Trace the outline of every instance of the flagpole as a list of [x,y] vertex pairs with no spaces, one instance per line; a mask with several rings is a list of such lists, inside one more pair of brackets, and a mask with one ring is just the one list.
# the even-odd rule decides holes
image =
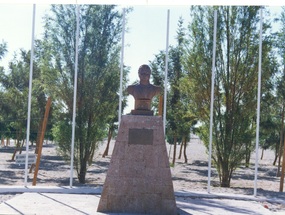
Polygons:
[[122,35],[122,41],[121,54],[120,71],[120,84],[119,101],[119,105],[118,122],[120,126],[122,111],[122,88],[123,76],[124,60],[124,43],[125,27],[125,8],[123,8],[123,18]]
[[215,72],[215,67],[216,49],[216,41],[217,23],[217,12],[215,9],[214,14],[214,27],[213,40],[213,44],[212,63],[212,72],[211,91],[211,102],[210,115],[210,119],[209,144],[209,148],[208,167],[208,183],[207,190],[209,194],[210,192],[211,172],[211,167],[212,149],[212,136],[213,118],[214,100],[214,90]]
[[260,117],[260,113],[261,87],[261,78],[262,60],[262,31],[263,19],[262,8],[260,11],[260,27],[259,46],[259,56],[258,75],[258,91],[257,110],[256,129],[256,145],[255,149],[256,153],[255,164],[255,169],[254,188],[254,196],[258,195],[257,194],[257,177],[258,165],[258,161],[259,155],[258,157],[259,141],[259,131]]
[[76,4],[76,38],[75,57],[75,68],[74,83],[74,87],[73,106],[73,114],[72,129],[72,133],[71,152],[71,156],[70,175],[70,187],[72,187],[73,182],[73,178],[74,160],[74,151],[75,133],[76,115],[76,105],[77,89],[77,85],[78,67],[78,55],[79,37],[79,17],[80,5]]
[[164,90],[164,100],[163,117],[163,122],[164,134],[167,134],[165,133],[166,121],[166,111],[167,95],[168,76],[168,55],[169,39],[169,25],[170,15],[170,11],[168,8],[167,15],[167,24],[166,41],[166,46],[165,63],[165,73]]
[[34,49],[34,44],[35,26],[35,20],[36,8],[36,4],[33,4],[33,8],[32,27],[32,31],[31,48],[30,65],[29,82],[29,86],[28,105],[28,109],[27,124],[26,143],[26,149],[25,168],[25,186],[27,186],[28,168],[28,162],[29,144],[30,126],[31,107],[32,86],[33,70]]

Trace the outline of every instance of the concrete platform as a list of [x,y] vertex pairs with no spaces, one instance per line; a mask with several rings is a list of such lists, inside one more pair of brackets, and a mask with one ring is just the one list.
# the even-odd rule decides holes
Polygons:
[[[111,214],[115,215],[115,213],[102,213],[96,212],[100,198],[100,188],[96,189],[92,188],[66,188],[62,187],[58,188],[36,188],[18,187],[18,190],[25,191],[25,193],[17,195],[11,199],[0,204],[0,215],[28,215],[32,214],[41,215],[66,215],[88,215],[86,214],[94,215]],[[207,215],[212,214],[216,215],[229,214],[233,215],[242,214],[269,215],[277,215],[285,214],[285,211],[273,212],[263,206],[263,202],[268,201],[268,199],[262,199],[249,196],[240,195],[212,194],[197,192],[175,192],[177,208],[180,215],[187,215],[191,214],[196,215]],[[0,193],[11,193],[11,190],[6,188],[0,187]],[[283,199],[282,201],[277,203],[285,203]],[[37,192],[39,191],[46,191],[44,192]],[[15,191],[15,188],[11,188]]]

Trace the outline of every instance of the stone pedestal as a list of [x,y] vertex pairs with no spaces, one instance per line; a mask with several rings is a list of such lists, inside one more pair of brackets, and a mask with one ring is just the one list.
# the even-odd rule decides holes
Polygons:
[[163,125],[161,117],[151,116],[126,115],[122,117],[121,123],[107,174],[98,208],[98,212],[130,213],[176,215],[177,211],[167,152],[164,138]]
[[147,110],[131,110],[131,115],[142,115],[149,116],[153,116],[153,111]]

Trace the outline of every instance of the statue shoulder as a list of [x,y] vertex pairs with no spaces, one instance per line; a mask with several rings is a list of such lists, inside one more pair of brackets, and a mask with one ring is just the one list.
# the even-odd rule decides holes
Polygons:
[[150,84],[149,86],[150,86],[149,90],[150,88],[154,96],[155,95],[160,94],[162,92],[162,88],[159,86],[154,85]]
[[161,93],[162,92],[162,88],[159,86],[153,85],[155,90],[157,93]]
[[129,85],[127,88],[127,92],[130,94],[132,94],[137,86],[138,85]]

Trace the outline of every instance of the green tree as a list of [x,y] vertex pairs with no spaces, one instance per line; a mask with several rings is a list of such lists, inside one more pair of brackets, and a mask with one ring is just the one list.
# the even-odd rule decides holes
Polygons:
[[277,176],[280,172],[281,158],[283,154],[284,134],[284,124],[285,98],[285,83],[284,85],[285,77],[285,46],[284,48],[285,40],[285,26],[284,28],[285,20],[285,9],[283,6],[280,18],[280,22],[281,26],[279,31],[277,34],[277,41],[276,46],[277,44],[278,53],[280,57],[280,63],[281,65],[280,74],[278,78],[277,85],[277,102],[279,104],[275,107],[277,108],[279,112],[280,129],[280,143],[278,147],[276,147],[276,155],[277,153],[276,160],[273,162],[275,163],[278,156],[278,171]]
[[[192,93],[191,98],[196,104],[197,115],[203,125],[200,129],[200,135],[204,143],[208,146],[209,140],[210,96],[213,38],[213,20],[214,8],[218,11],[217,41],[216,62],[215,69],[216,73],[215,84],[215,95],[213,125],[213,149],[212,158],[219,174],[220,184],[223,187],[229,187],[233,172],[241,163],[245,157],[247,150],[251,147],[255,123],[258,68],[259,22],[259,11],[262,7],[237,7],[233,6],[207,7],[191,7],[193,20],[189,26],[189,50],[186,68],[188,72],[189,89]],[[268,23],[264,21],[263,28],[263,61],[262,86],[272,79],[275,71],[272,67],[271,61],[275,59],[272,54],[272,38],[265,33],[270,27]]]
[[[5,136],[11,137],[17,140],[17,148],[20,147],[21,141],[23,141],[26,128],[26,114],[25,110],[27,110],[27,104],[25,103],[28,93],[27,86],[28,88],[28,78],[22,58],[20,56],[20,60],[18,62],[15,58],[9,65],[9,71],[2,70],[0,75],[0,79],[2,94],[2,101],[5,101],[1,105],[2,112],[4,117],[3,118]],[[14,160],[14,154],[11,159]]]
[[[78,78],[76,120],[75,155],[74,160],[78,178],[80,183],[85,183],[86,177],[87,165],[99,144],[107,134],[108,128],[108,123],[115,113],[117,109],[118,101],[119,78],[120,70],[119,64],[121,33],[122,31],[122,15],[116,10],[116,6],[112,5],[82,5],[80,11],[80,32],[78,58]],[[71,127],[73,105],[73,98],[75,58],[75,54],[76,10],[75,5],[52,5],[51,10],[52,14],[45,19],[46,26],[45,37],[47,54],[46,58],[52,60],[45,62],[53,67],[54,75],[51,81],[55,87],[53,94],[56,95],[56,101],[61,107],[61,113],[54,129],[55,137],[59,145],[62,155],[69,159],[70,155]]]
[[[9,70],[5,72],[2,70],[0,73],[0,82],[2,86],[2,101],[6,101],[1,104],[1,108],[3,113],[4,119],[3,121],[4,125],[5,137],[13,138],[17,140],[17,148],[19,148],[22,144],[23,146],[26,129],[27,119],[27,104],[29,81],[30,57],[30,53],[24,50],[20,50],[20,56],[16,56],[9,64]],[[41,75],[41,71],[38,66],[36,62],[34,63],[33,80],[32,105],[31,110],[31,121],[30,140],[32,143],[36,141],[38,136],[40,135],[39,129],[41,124],[45,109],[46,99],[46,94],[43,87],[43,80]],[[16,149],[12,159],[13,161]]]
[[[4,100],[4,95],[1,83],[0,84],[0,102],[1,100],[0,107],[0,138],[1,140],[3,136],[4,137],[5,134],[4,134],[6,130],[6,126],[4,122],[5,117],[5,113],[3,112],[4,106],[3,108],[4,104],[5,98]],[[0,45],[0,61],[4,57],[7,51],[7,42],[6,44],[3,40],[2,43]],[[2,67],[0,67],[0,75],[3,74],[4,74],[4,68]]]
[[[191,103],[186,95],[184,91],[184,87],[182,81],[185,74],[183,67],[183,59],[185,51],[185,30],[183,26],[183,20],[180,16],[178,23],[177,35],[176,37],[177,41],[177,45],[169,48],[169,57],[168,72],[169,88],[167,94],[167,113],[166,134],[168,142],[174,145],[172,164],[175,165],[176,155],[177,142],[180,142],[184,147],[184,153],[185,163],[187,163],[186,148],[186,143],[189,139],[190,128],[195,124],[195,118],[191,108]],[[165,68],[165,54],[162,50],[160,53],[156,55],[154,61],[151,62],[154,84],[158,85],[163,87],[164,74]]]
[[[5,55],[7,51],[7,43],[3,41],[2,42],[0,45],[0,60],[2,60],[2,59]],[[2,66],[1,68],[3,69]]]

